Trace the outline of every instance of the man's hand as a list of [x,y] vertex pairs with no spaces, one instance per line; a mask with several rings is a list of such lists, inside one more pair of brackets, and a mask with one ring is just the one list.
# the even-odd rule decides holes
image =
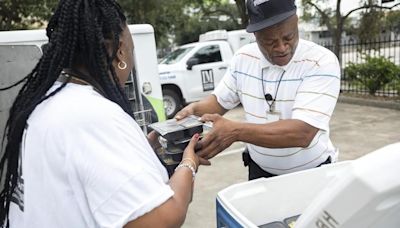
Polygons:
[[194,103],[190,104],[181,110],[176,114],[174,118],[177,120],[180,120],[186,117],[194,114],[194,109],[193,104]]
[[236,126],[236,122],[228,120],[224,118],[218,114],[206,114],[201,117],[201,120],[205,122],[210,121],[214,124],[213,125],[212,130],[206,134],[204,138],[198,142],[202,148],[196,153],[201,157],[208,159],[213,157],[228,147],[234,142],[237,141],[238,128]]
[[180,120],[190,115],[194,115],[199,116],[206,114],[211,114],[216,113],[222,115],[226,113],[227,111],[219,104],[215,95],[211,94],[212,95],[209,95],[205,98],[199,101],[191,103],[176,114],[174,118],[177,120]]

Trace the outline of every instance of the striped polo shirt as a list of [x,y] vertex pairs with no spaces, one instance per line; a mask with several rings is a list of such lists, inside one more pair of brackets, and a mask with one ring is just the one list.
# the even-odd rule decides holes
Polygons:
[[247,144],[251,158],[265,171],[278,175],[315,167],[325,161],[329,156],[334,162],[337,158],[337,153],[329,138],[329,122],[338,98],[340,87],[340,67],[337,57],[329,50],[314,43],[300,39],[294,55],[290,62],[284,66],[274,65],[264,58],[256,43],[246,45],[236,52],[231,62],[229,69],[213,93],[217,98],[220,105],[226,109],[231,109],[241,103],[244,109],[246,122],[262,124],[267,122],[266,116],[269,106],[263,95],[269,93],[275,100],[275,110],[281,113],[279,119],[297,119],[305,122],[319,129],[313,140],[307,148],[296,147],[288,148],[268,148]]

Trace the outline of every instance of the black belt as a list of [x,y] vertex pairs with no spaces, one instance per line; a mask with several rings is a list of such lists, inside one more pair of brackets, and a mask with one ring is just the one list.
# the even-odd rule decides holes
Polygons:
[[[248,166],[249,168],[249,172],[248,179],[251,180],[263,177],[267,178],[275,176],[277,176],[278,175],[274,174],[268,172],[264,170],[252,159],[251,158],[247,149],[247,147],[244,152],[242,154],[242,159],[245,167]],[[320,167],[322,165],[331,163],[331,159],[329,156],[328,159],[322,163],[317,166],[318,167]]]

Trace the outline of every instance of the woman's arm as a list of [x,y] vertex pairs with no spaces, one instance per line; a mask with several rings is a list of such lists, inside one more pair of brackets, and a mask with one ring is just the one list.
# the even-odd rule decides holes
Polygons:
[[[156,208],[140,217],[126,224],[123,228],[144,227],[181,227],[185,219],[189,204],[192,198],[194,179],[192,168],[196,171],[200,163],[200,160],[194,152],[194,148],[199,139],[199,135],[197,133],[191,140],[184,152],[183,158],[181,164],[187,165],[176,169],[169,182],[170,187],[174,191],[174,195],[165,202]],[[206,164],[203,160],[202,164]]]

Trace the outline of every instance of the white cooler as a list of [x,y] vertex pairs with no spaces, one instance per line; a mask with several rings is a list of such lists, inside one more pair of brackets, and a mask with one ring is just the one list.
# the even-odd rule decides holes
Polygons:
[[229,227],[300,228],[365,228],[369,227],[384,228],[400,228],[400,143],[396,143],[378,150],[356,160],[341,162],[303,171],[270,178],[263,178],[234,185],[220,191],[217,196],[217,227]]

